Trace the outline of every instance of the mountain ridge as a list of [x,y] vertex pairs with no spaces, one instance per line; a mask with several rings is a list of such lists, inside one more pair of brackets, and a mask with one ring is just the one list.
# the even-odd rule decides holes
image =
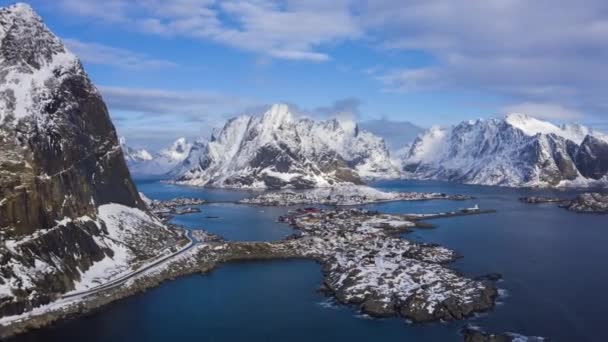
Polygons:
[[578,124],[570,124],[559,126],[521,114],[510,114],[501,119],[469,120],[448,128],[433,127],[417,139],[402,160],[402,168],[408,178],[446,180],[474,184],[526,187],[592,186],[605,184],[608,167],[594,155],[603,152],[608,142],[604,134]]
[[183,163],[175,181],[181,184],[203,186],[247,188],[283,188],[287,187],[302,188],[322,187],[344,182],[361,184],[364,178],[398,176],[398,169],[391,163],[389,153],[383,140],[366,131],[359,130],[358,125],[351,121],[337,119],[318,122],[310,119],[296,119],[285,104],[275,104],[261,116],[241,116],[228,120],[222,129],[215,130],[209,142],[199,145]]

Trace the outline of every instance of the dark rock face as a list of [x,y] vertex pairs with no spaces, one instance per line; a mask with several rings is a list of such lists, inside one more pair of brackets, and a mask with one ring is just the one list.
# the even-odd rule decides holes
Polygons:
[[[0,65],[0,179],[0,234],[3,242],[8,240],[19,241],[19,250],[0,244],[0,274],[5,280],[15,277],[13,265],[18,264],[32,268],[39,259],[56,268],[36,283],[36,293],[13,293],[14,297],[0,297],[0,316],[15,314],[47,302],[57,295],[73,288],[73,282],[95,262],[112,255],[112,250],[103,248],[96,244],[93,237],[101,234],[99,226],[90,221],[76,221],[60,224],[56,222],[65,218],[74,219],[81,217],[96,218],[98,205],[116,203],[143,209],[145,205],[140,198],[132,181],[104,102],[84,71],[79,61],[64,48],[60,40],[52,34],[28,5],[15,5],[0,10],[0,30],[4,32],[0,47],[0,54],[3,59]],[[26,90],[25,99],[18,99],[12,85],[22,83],[24,88],[31,82],[32,86]]]
[[[10,111],[5,115],[0,131],[3,141],[1,152],[11,157],[1,161],[0,192],[3,204],[0,208],[0,227],[12,227],[9,235],[29,234],[38,229],[50,228],[56,220],[65,217],[76,217],[88,214],[94,215],[96,206],[112,202],[132,206],[143,207],[125,164],[106,106],[79,63],[75,61],[52,70],[58,76],[47,83],[49,87],[39,92],[46,97],[37,110],[24,117],[16,118]],[[27,13],[29,9],[19,10],[3,9],[0,15],[6,35],[2,41],[0,52],[5,59],[0,67],[2,71],[14,68],[35,73],[41,70],[44,64],[52,64],[58,53],[67,53],[60,41],[48,30],[35,14]]]
[[608,174],[608,142],[603,141],[591,136],[587,136],[576,153],[575,158],[577,167],[582,175],[585,177],[595,179],[600,179]]

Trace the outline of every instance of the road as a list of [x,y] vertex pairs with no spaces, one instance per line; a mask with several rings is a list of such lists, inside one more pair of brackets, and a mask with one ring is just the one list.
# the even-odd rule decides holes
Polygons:
[[121,276],[120,278],[114,279],[106,283],[90,289],[82,291],[67,294],[61,297],[61,299],[68,299],[78,297],[83,297],[98,293],[98,292],[114,288],[122,285],[127,281],[166,262],[188,251],[199,243],[191,234],[191,231],[187,230],[186,236],[189,240],[189,243],[181,249],[169,255],[163,257],[126,275]]

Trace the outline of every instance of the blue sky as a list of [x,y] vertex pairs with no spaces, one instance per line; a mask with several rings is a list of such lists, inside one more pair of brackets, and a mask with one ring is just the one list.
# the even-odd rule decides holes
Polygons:
[[[409,0],[255,0],[235,1],[197,0],[115,0],[95,1],[73,0],[33,0],[28,2],[43,18],[47,24],[82,60],[89,74],[104,96],[118,129],[133,145],[158,147],[180,136],[205,136],[228,117],[245,112],[252,113],[268,103],[286,102],[297,106],[297,110],[319,118],[346,112],[362,121],[383,118],[389,121],[410,121],[420,126],[445,125],[468,119],[499,116],[514,110],[558,122],[575,121],[605,129],[608,103],[604,95],[608,82],[605,62],[608,55],[608,5],[603,1],[587,1],[585,7],[574,1],[547,1],[499,0],[495,1]],[[1,0],[3,6],[13,2]]]

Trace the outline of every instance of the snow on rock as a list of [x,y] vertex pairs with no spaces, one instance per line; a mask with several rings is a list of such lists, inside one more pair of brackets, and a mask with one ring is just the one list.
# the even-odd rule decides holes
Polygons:
[[538,134],[548,135],[550,134],[554,134],[579,144],[584,140],[587,135],[593,134],[593,130],[579,124],[566,124],[561,126],[561,127],[549,122],[540,120],[524,114],[514,113],[506,116],[504,120],[513,127],[520,130],[529,136],[534,136]]
[[[39,254],[34,257],[33,263],[29,263],[22,256],[33,252],[36,246],[56,235],[67,237],[71,230],[78,230],[80,234],[85,234],[89,243],[88,250],[99,250],[101,260],[92,260],[88,266],[77,266],[74,270],[76,274],[71,289],[77,291],[94,287],[131,270],[139,261],[158,256],[164,249],[176,243],[179,238],[175,233],[170,231],[156,218],[139,209],[117,204],[109,204],[98,207],[98,216],[95,220],[86,215],[76,219],[65,218],[57,222],[56,226],[19,239],[5,241],[6,255],[10,255],[13,260],[2,266],[2,275],[0,275],[0,297],[8,299],[18,292],[31,293],[33,299],[37,294],[36,288],[48,281],[47,277],[66,272],[65,268],[70,267],[66,257],[54,254]],[[85,258],[78,250],[68,251],[74,259]]]
[[456,253],[443,247],[412,243],[397,236],[415,225],[405,217],[360,210],[301,210],[291,213],[285,220],[301,231],[300,237],[288,242],[300,249],[302,254],[320,259],[324,269],[326,290],[334,295],[340,303],[358,305],[364,313],[377,317],[398,316],[419,322],[435,320],[449,320],[466,318],[477,312],[492,309],[498,291],[489,283],[466,278],[447,268],[443,265],[455,259]]
[[486,185],[543,187],[548,186],[583,186],[608,184],[608,140],[605,135],[584,126],[572,124],[559,126],[521,114],[511,114],[502,119],[478,120],[466,121],[449,128],[434,127],[416,140],[402,160],[402,167],[406,177],[420,179],[434,179]]
[[242,116],[229,120],[221,130],[216,130],[209,142],[202,142],[193,147],[188,158],[176,170],[176,183],[199,186],[242,188],[306,188],[330,186],[337,183],[362,183],[361,178],[384,178],[397,177],[400,173],[392,163],[388,151],[381,139],[368,132],[359,130],[354,122],[346,120],[333,120],[318,122],[308,119],[298,119],[293,116],[286,104],[273,105],[263,116]]
[[74,291],[82,291],[102,284],[130,270],[134,265],[137,258],[137,248],[152,250],[153,246],[147,246],[142,236],[142,229],[151,228],[161,232],[167,229],[160,221],[139,209],[128,207],[118,204],[107,204],[99,207],[98,225],[104,228],[107,233],[95,238],[96,243],[113,251],[112,255],[108,255],[81,274],[81,280],[75,283]]
[[176,166],[181,164],[188,156],[193,145],[185,138],[179,138],[169,146],[156,152],[150,152],[145,149],[134,149],[128,146],[125,138],[121,136],[120,142],[127,164],[132,174],[139,175],[165,175],[174,169]]
[[0,62],[0,69],[2,76],[0,84],[0,123],[6,118],[20,119],[43,112],[41,108],[49,104],[46,100],[50,100],[50,94],[61,84],[62,78],[80,69],[80,64],[76,57],[66,49],[58,38],[49,32],[39,16],[27,5],[19,3],[15,5],[0,9],[0,19],[3,23],[0,27],[0,49],[4,52]]

